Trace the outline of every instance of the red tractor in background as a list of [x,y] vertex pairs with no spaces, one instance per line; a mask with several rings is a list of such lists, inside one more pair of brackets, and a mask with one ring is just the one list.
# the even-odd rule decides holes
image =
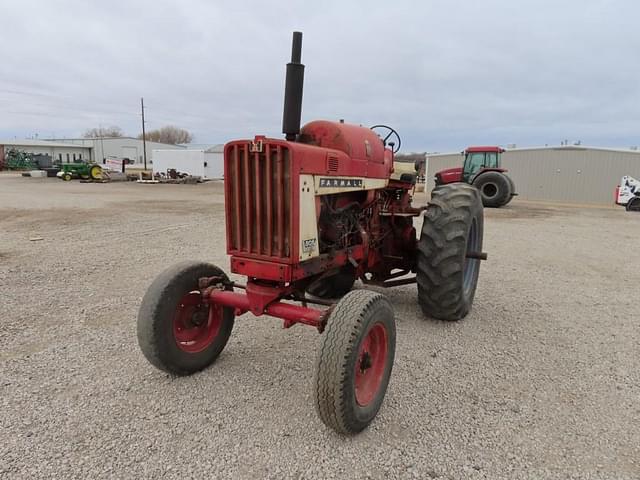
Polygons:
[[[452,321],[465,317],[472,307],[482,258],[483,212],[478,190],[460,182],[438,188],[427,206],[412,206],[416,174],[394,173],[394,155],[400,147],[400,137],[394,129],[382,125],[383,137],[368,128],[341,122],[313,121],[300,128],[304,66],[300,63],[302,34],[294,31],[291,63],[287,64],[282,139],[261,136],[229,142],[224,148],[226,237],[231,272],[247,277],[245,282],[232,281],[219,267],[203,262],[183,262],[161,273],[147,290],[140,308],[137,327],[139,347],[152,365],[174,375],[187,375],[210,366],[224,349],[237,317],[247,312],[281,318],[286,329],[298,323],[312,326],[322,333],[313,379],[315,408],[324,423],[344,435],[361,431],[374,419],[384,399],[395,355],[396,329],[392,305],[380,292],[363,289],[351,290],[356,280],[382,288],[417,283],[417,298],[425,316]],[[416,238],[414,218],[424,216],[420,240]]]
[[456,167],[439,171],[435,175],[435,183],[436,187],[456,182],[462,182],[475,186],[480,192],[484,207],[500,207],[506,205],[517,195],[514,182],[506,173],[506,169],[501,168],[501,154],[505,151],[501,148],[496,146],[472,146],[462,152],[465,157],[463,167]]

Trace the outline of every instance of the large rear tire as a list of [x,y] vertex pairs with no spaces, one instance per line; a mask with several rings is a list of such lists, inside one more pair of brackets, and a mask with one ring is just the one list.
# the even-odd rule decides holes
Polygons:
[[512,191],[510,183],[507,176],[500,172],[494,171],[491,171],[479,174],[473,181],[473,186],[477,188],[481,196],[483,206],[487,207],[496,208],[506,205],[510,199]]
[[356,275],[354,267],[350,265],[345,265],[333,275],[329,275],[321,278],[312,283],[306,290],[308,294],[321,298],[333,299],[342,297],[352,289],[356,279]]
[[425,315],[433,318],[450,321],[458,320],[466,316],[471,309],[476,289],[480,265],[480,260],[467,258],[468,252],[481,253],[483,238],[483,211],[479,191],[473,187],[459,182],[440,187],[433,191],[432,198],[425,214],[420,238],[418,242],[417,277],[419,303]]
[[92,165],[89,170],[89,177],[93,180],[101,180],[102,178],[102,168],[98,165]]
[[226,345],[234,324],[234,313],[232,308],[204,304],[198,288],[198,278],[218,276],[224,283],[228,280],[223,271],[211,264],[198,262],[182,262],[166,270],[158,276],[148,289],[142,301],[138,315],[137,332],[139,345],[144,355],[150,363],[159,369],[175,375],[187,375],[203,369],[215,361]]
[[354,434],[366,428],[376,416],[384,399],[392,369],[395,352],[396,331],[393,310],[387,299],[381,294],[365,290],[355,290],[344,296],[335,306],[328,319],[326,328],[322,336],[321,347],[317,356],[314,380],[314,397],[317,412],[322,421],[329,427],[342,434]]

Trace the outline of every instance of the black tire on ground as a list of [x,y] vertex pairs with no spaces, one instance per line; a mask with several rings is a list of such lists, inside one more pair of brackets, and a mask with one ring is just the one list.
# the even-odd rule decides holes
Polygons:
[[356,273],[353,265],[346,265],[333,275],[326,276],[319,279],[312,283],[306,290],[308,294],[321,298],[326,298],[333,299],[342,297],[352,289],[356,279]]
[[65,181],[70,181],[72,179],[72,175],[69,173],[64,173],[62,176],[62,180]]
[[507,176],[500,172],[492,171],[479,174],[473,181],[473,186],[477,188],[481,195],[483,206],[496,208],[505,205],[511,197],[512,189]]
[[507,179],[510,185],[511,193],[505,204],[502,206],[505,206],[511,202],[516,195],[516,189],[515,184],[511,177],[510,176],[505,174],[505,176]]
[[314,398],[317,412],[322,421],[329,427],[342,434],[354,434],[366,428],[377,414],[385,396],[393,364],[395,353],[396,330],[393,310],[388,300],[381,294],[365,290],[355,290],[347,294],[336,304],[331,313],[321,340],[321,347],[318,351],[314,379]]
[[483,240],[483,210],[479,192],[473,187],[459,182],[443,186],[434,191],[424,218],[421,235],[418,243],[417,276],[419,303],[425,315],[437,319],[451,321],[458,320],[466,316],[471,309],[476,289],[480,265],[480,259],[466,259],[467,252],[481,253]]
[[[203,304],[190,306],[193,319],[199,314],[200,323],[189,324],[185,329],[207,328],[213,322],[208,313],[210,308],[218,308],[217,327],[211,330],[215,334],[209,339],[204,341],[202,350],[196,351],[185,351],[185,346],[180,346],[175,332],[177,319],[186,307],[181,303],[186,296],[198,291],[198,278],[218,276],[226,281],[227,277],[222,270],[213,265],[206,263],[188,261],[179,263],[162,272],[149,287],[142,301],[139,311],[137,325],[138,343],[144,355],[150,363],[159,369],[175,375],[187,375],[205,368],[215,361],[226,345],[234,324],[234,310],[226,307],[209,307]],[[197,304],[198,298],[193,294],[190,298],[195,298]],[[202,328],[206,318],[207,325]]]
[[626,211],[640,211],[640,197],[632,197],[626,205],[626,208],[625,206]]

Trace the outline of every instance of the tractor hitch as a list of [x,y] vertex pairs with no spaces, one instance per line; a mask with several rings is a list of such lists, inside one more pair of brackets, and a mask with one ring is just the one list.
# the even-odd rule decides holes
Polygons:
[[484,252],[467,252],[466,257],[466,258],[483,260],[487,260],[488,256],[488,254]]

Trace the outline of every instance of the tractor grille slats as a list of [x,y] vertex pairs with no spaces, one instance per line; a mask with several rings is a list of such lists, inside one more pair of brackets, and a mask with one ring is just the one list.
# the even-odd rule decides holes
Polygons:
[[288,149],[279,145],[264,144],[261,152],[250,152],[250,143],[233,145],[228,153],[227,164],[227,177],[225,181],[230,182],[226,200],[228,207],[227,211],[230,230],[229,236],[229,251],[273,258],[288,258],[290,254],[290,197],[291,191],[290,158]]

